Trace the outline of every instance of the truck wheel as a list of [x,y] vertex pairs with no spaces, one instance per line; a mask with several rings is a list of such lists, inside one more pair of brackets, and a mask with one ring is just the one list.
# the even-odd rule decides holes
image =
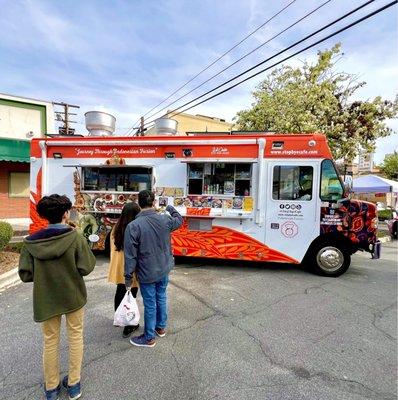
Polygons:
[[350,265],[351,259],[350,251],[345,246],[340,243],[334,242],[327,242],[325,243],[317,243],[310,251],[307,261],[313,272],[319,275],[333,277],[337,277],[346,272]]

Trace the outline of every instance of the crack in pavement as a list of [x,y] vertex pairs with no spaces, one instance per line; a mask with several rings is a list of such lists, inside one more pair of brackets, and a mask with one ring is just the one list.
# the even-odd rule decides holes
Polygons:
[[183,381],[183,379],[182,379],[184,375],[179,362],[174,352],[174,347],[176,343],[177,339],[177,337],[176,337],[171,347],[171,354],[175,362],[177,369],[178,373],[177,376],[180,383],[181,385]]
[[214,317],[219,315],[215,314],[211,314],[211,315],[195,320],[193,323],[186,327],[179,329],[171,331],[168,334],[168,336],[171,336],[176,335],[187,330],[189,330],[194,327],[197,323],[206,321],[211,319]]
[[[17,382],[5,386],[3,387],[12,386],[18,386],[19,388],[19,390],[14,393],[10,394],[13,396],[16,396],[22,393],[22,392],[26,392],[28,389],[29,393],[24,397],[26,398],[36,391],[38,388],[42,388],[43,387],[43,383],[42,382],[38,383],[35,382],[30,384],[26,384],[22,386],[19,386]],[[33,388],[33,392],[32,390]]]
[[[289,365],[277,360],[270,353],[265,347],[265,344],[257,337],[238,325],[230,321],[231,325],[237,328],[246,334],[256,342],[260,348],[261,351],[269,363],[274,366],[291,373],[300,379],[310,380],[317,377],[332,387],[337,383],[345,392],[363,395],[375,400],[394,400],[395,396],[389,393],[379,392],[358,381],[339,378],[326,372],[322,371],[312,373],[306,368],[301,366]],[[378,397],[372,397],[373,393]],[[360,387],[353,387],[354,384]]]
[[367,308],[373,311],[377,311],[376,308],[371,306],[367,304],[362,303],[350,298],[345,296],[340,293],[334,291],[330,289],[327,289],[323,288],[323,290],[327,292],[337,296],[347,301],[347,302],[355,304],[359,306]]
[[224,313],[219,309],[208,302],[202,297],[194,293],[193,292],[193,291],[186,288],[181,285],[176,283],[173,279],[170,279],[169,283],[174,286],[185,292],[189,294],[202,304],[213,311],[215,315],[221,315],[225,317],[228,316]]
[[323,287],[329,284],[331,283],[329,282],[327,282],[320,285],[308,286],[310,287],[305,288],[304,293],[305,294],[311,294],[310,290],[313,289],[319,289],[327,293],[328,291]]
[[2,379],[1,384],[2,389],[3,389],[7,386],[6,383],[6,382],[8,378],[14,371],[14,369],[12,365],[10,369],[7,374],[6,373]]
[[[92,366],[90,365],[105,358],[110,355],[122,353],[131,349],[132,345],[126,345],[125,347],[121,348],[113,349],[110,351],[84,362],[83,365],[84,369],[86,367]],[[119,343],[121,342],[117,342],[115,343]],[[122,342],[125,343],[127,342]]]
[[335,328],[334,330],[332,330],[321,336],[312,340],[313,344],[321,342],[323,340],[328,337],[332,335],[336,332]]
[[[311,375],[311,379],[317,377],[318,377],[324,382],[332,386],[336,383],[340,384],[340,389],[346,392],[354,394],[358,394],[374,400],[395,400],[396,396],[393,394],[382,392],[377,391],[356,380],[352,380],[348,379],[340,378],[328,373],[328,372],[321,371],[315,373]],[[373,393],[376,396],[372,396]]]
[[383,334],[387,339],[392,341],[395,342],[397,338],[391,335],[383,329],[376,324],[377,320],[381,320],[383,317],[385,312],[397,306],[397,302],[394,302],[382,310],[378,310],[373,313],[373,319],[372,324],[375,328],[377,330]]
[[[256,342],[267,361],[273,366],[288,372],[292,374],[299,379],[311,380],[317,377],[330,386],[334,387],[337,385],[339,389],[349,393],[361,395],[371,399],[380,400],[382,399],[389,400],[395,399],[394,395],[387,393],[377,391],[358,381],[339,378],[327,372],[321,371],[312,373],[309,370],[302,366],[289,365],[277,360],[263,342],[259,338],[247,331],[232,320],[226,313],[210,304],[205,299],[173,281],[172,284],[187,293],[188,293],[198,301],[210,309],[214,311],[215,315],[221,316],[234,327],[240,330]],[[310,288],[320,288],[327,293],[331,292],[322,287],[328,283],[323,285],[313,286],[306,288],[302,291],[288,294],[283,296],[274,302],[267,304],[265,308],[272,306],[279,303],[289,297],[305,294],[310,294]],[[389,305],[383,312],[392,307],[394,305]],[[332,334],[330,331],[326,336]],[[256,311],[254,314],[262,311]],[[366,308],[373,308],[368,306]]]

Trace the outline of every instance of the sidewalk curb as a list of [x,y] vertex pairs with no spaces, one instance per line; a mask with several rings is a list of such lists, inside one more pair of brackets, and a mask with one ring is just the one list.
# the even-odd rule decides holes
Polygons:
[[0,291],[15,285],[19,283],[21,283],[18,273],[18,268],[15,268],[1,275],[0,276]]

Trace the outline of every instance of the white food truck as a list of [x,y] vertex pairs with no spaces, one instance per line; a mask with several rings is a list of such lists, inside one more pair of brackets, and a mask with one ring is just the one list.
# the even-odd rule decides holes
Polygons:
[[339,276],[349,268],[351,255],[358,250],[369,251],[374,259],[379,257],[380,244],[377,240],[377,214],[375,206],[371,203],[347,198],[343,185],[336,170],[325,136],[320,134],[211,134],[207,133],[184,136],[108,137],[55,137],[31,140],[31,233],[46,225],[36,212],[36,204],[42,196],[54,193],[65,194],[72,200],[75,224],[87,235],[98,235],[99,241],[91,244],[94,249],[104,249],[111,231],[125,202],[136,201],[139,190],[146,189],[154,191],[158,209],[171,203],[184,217],[184,225],[172,234],[173,255],[270,262],[307,263],[317,273],[329,276]]

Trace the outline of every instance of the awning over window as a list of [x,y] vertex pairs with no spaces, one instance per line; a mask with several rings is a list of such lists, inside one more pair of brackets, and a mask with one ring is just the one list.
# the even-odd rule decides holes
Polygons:
[[26,162],[30,162],[30,140],[21,140],[4,138],[0,138],[0,161]]

